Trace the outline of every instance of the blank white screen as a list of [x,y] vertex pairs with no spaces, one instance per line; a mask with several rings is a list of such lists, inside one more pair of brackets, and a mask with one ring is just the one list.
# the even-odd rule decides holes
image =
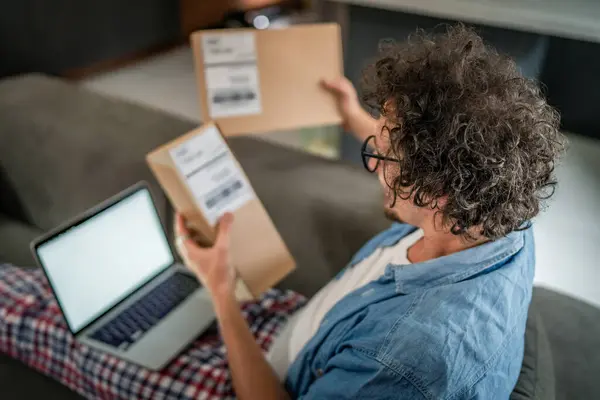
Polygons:
[[147,280],[172,264],[173,257],[148,190],[142,189],[81,224],[70,229],[38,247],[38,255],[52,284],[63,309],[67,322],[73,331],[77,331],[124,298]]

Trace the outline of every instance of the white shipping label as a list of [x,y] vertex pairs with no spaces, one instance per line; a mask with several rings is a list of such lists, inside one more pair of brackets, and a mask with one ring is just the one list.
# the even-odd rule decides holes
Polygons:
[[216,64],[246,62],[256,60],[256,55],[255,32],[239,32],[237,33],[204,33],[202,36],[202,43],[204,62],[205,66]]
[[205,68],[205,77],[207,85],[207,93],[209,114],[211,118],[217,118],[258,114],[262,112],[258,69],[255,64],[232,64],[228,65],[209,67]]
[[202,134],[197,135],[169,151],[175,164],[185,180],[197,203],[210,225],[214,226],[223,213],[235,211],[256,197],[253,190],[216,127],[208,127]]

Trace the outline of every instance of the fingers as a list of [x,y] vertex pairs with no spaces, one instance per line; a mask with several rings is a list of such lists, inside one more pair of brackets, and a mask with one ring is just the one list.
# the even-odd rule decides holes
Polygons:
[[186,264],[189,264],[192,258],[198,258],[198,251],[201,250],[194,241],[190,239],[190,232],[186,225],[184,217],[180,213],[176,213],[176,222],[175,226],[176,234],[175,243],[177,251],[184,260]]
[[178,213],[176,215],[176,223],[175,227],[177,235],[183,237],[189,236],[190,233],[185,223],[185,220],[182,214]]
[[[176,246],[181,256],[185,259],[189,259],[193,261],[200,262],[210,254],[212,248],[202,248],[190,238],[190,230],[186,227],[185,220],[181,214],[177,214],[176,223],[176,234],[177,232]],[[220,251],[227,252],[229,247],[230,235],[231,226],[233,222],[233,214],[229,213],[225,213],[219,222],[217,235],[213,247]]]
[[234,217],[232,213],[225,213],[221,218],[219,222],[218,229],[217,237],[216,238],[215,245],[221,247],[228,247],[230,238],[229,239],[231,227],[233,223]]
[[[186,266],[197,275],[200,280],[206,285],[217,274],[229,265],[229,241],[230,232],[233,221],[233,214],[227,213],[221,218],[219,222],[217,235],[213,246],[209,248],[203,248],[199,246],[192,240],[185,236],[179,236],[180,240],[177,240],[178,250],[182,257]],[[177,223],[178,234],[187,231],[183,219],[178,216]]]
[[348,83],[349,83],[345,77],[340,77],[336,78],[330,79],[325,79],[321,80],[321,85],[326,89],[337,94],[345,94],[348,89]]

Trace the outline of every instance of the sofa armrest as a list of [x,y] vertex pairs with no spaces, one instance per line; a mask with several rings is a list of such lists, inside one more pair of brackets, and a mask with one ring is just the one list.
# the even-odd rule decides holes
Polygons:
[[326,159],[250,137],[237,137],[229,140],[230,146],[246,172],[253,186],[297,262],[297,269],[281,282],[280,288],[295,290],[310,297],[342,269],[358,249],[375,234],[390,226],[382,213],[383,199],[377,179],[356,166]]
[[555,379],[555,394],[557,399],[585,399],[600,398],[600,351],[600,309],[596,306],[544,287],[535,287],[533,292],[532,305],[539,313],[546,331],[552,354],[553,368]]
[[0,214],[0,263],[8,263],[24,267],[34,267],[35,263],[29,248],[29,243],[44,232],[34,227]]
[[532,302],[529,309],[526,325],[524,351],[524,356],[520,373],[517,383],[510,396],[510,400],[533,400],[538,399],[551,400],[555,400],[555,380],[552,353],[546,330],[541,317],[538,312],[538,305],[534,302]]

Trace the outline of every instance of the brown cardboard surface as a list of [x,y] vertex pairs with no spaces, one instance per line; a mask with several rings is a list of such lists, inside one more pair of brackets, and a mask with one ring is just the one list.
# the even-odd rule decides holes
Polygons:
[[[319,83],[322,78],[333,78],[343,74],[342,50],[340,28],[336,23],[301,25],[283,29],[265,30],[241,29],[198,31],[190,36],[195,60],[197,81],[201,106],[201,116],[203,121],[215,120],[225,136],[295,129],[305,127],[339,124],[342,120],[333,97],[322,88]],[[234,34],[238,32],[251,32],[255,35],[256,53],[262,110],[260,114],[229,117],[211,118],[209,113],[202,40],[203,34],[216,32],[226,34]]]
[[[248,291],[255,297],[272,287],[295,268],[295,262],[264,207],[257,196],[234,211],[234,221],[231,232],[231,262]],[[197,135],[203,133],[205,129],[215,125],[210,123],[186,134],[158,148],[147,155],[147,162],[175,209],[183,215],[202,238],[202,242],[209,244],[213,243],[216,232],[215,227],[211,226],[200,208],[196,205],[194,197],[187,184],[171,157],[169,150]],[[240,282],[237,294],[238,298],[242,300],[248,297],[243,295],[244,285]]]

